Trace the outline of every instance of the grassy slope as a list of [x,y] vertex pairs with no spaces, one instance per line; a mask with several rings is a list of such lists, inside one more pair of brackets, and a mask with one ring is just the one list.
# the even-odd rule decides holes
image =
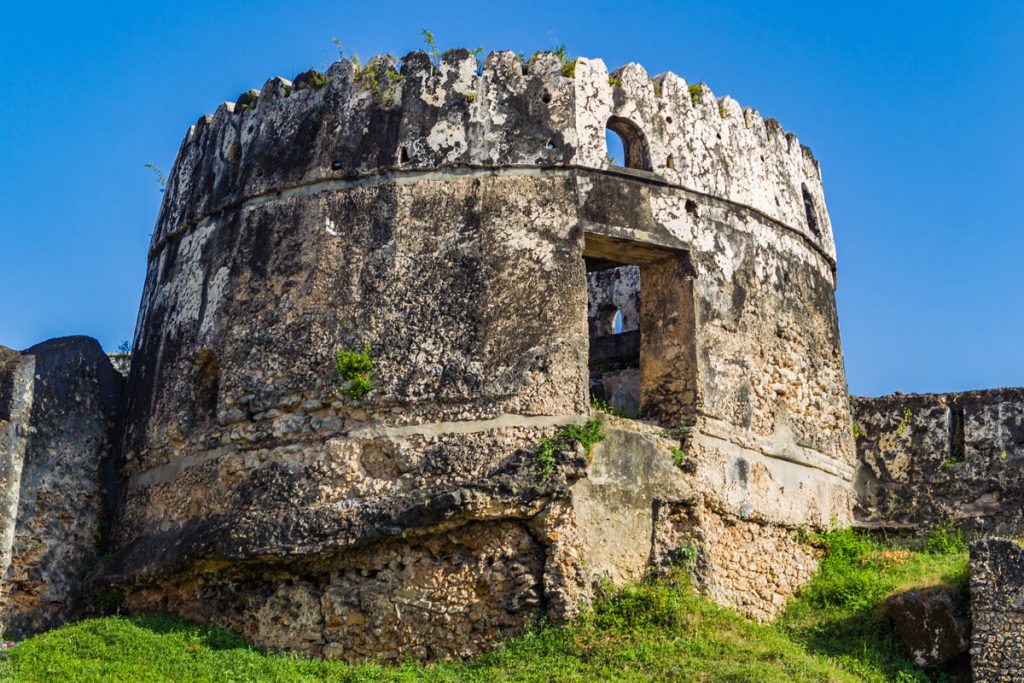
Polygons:
[[694,594],[689,588],[656,581],[629,587],[600,602],[595,610],[563,630],[541,625],[475,661],[386,667],[371,664],[355,666],[261,653],[223,630],[200,628],[163,615],[129,618],[113,617],[83,621],[31,638],[0,660],[0,679],[16,681],[481,681],[755,681],[759,683],[802,681],[924,681],[922,674],[904,659],[877,607],[883,598],[899,588],[942,582],[962,585],[966,578],[966,555],[960,543],[941,544],[930,552],[896,553],[847,530],[822,537],[828,553],[820,572],[773,626],[756,625]]

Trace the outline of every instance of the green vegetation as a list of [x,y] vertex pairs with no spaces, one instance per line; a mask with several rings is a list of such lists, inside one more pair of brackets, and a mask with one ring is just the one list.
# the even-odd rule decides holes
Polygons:
[[866,432],[863,426],[859,423],[855,421],[852,425],[853,433],[855,441],[860,438],[867,436]]
[[719,110],[720,118],[727,119],[731,117],[731,113],[727,107],[723,104],[719,104]]
[[377,63],[371,63],[357,73],[357,79],[368,84],[376,101],[389,106],[393,103],[397,85],[405,79],[392,65],[382,67]]
[[153,163],[148,162],[144,165],[153,172],[155,176],[155,180],[159,186],[161,193],[165,191],[167,179],[161,169]]
[[[329,78],[324,74],[317,71],[313,71],[310,79],[313,86],[317,89],[321,89],[329,83]],[[357,59],[353,54],[353,59]]]
[[923,545],[924,552],[936,555],[945,555],[968,552],[968,545],[963,536],[962,532],[957,525],[956,520],[951,518],[944,524],[932,530],[925,539]]
[[552,53],[560,60],[562,65],[561,70],[563,76],[570,78],[574,78],[577,58],[570,58],[568,50],[564,43],[552,49]]
[[621,86],[621,83],[622,84],[620,79],[609,75],[608,80],[609,85],[616,86]]
[[428,53],[430,56],[435,69],[440,68],[441,54],[436,45],[435,39],[432,33],[428,29],[422,29],[422,33],[424,40],[428,47]]
[[805,682],[928,682],[927,677],[907,660],[878,605],[895,590],[944,582],[962,587],[966,579],[966,553],[918,552],[885,544],[851,530],[810,536],[826,553],[819,572],[773,625],[758,625],[693,593],[684,573],[697,560],[697,547],[687,543],[677,549],[679,572],[667,579],[650,579],[600,596],[593,607],[564,629],[538,623],[480,658],[463,662],[441,662],[426,666],[407,663],[390,667],[372,663],[355,666],[263,652],[219,629],[199,627],[165,615],[102,618],[80,622],[36,636],[0,656],[0,679],[14,683],[72,681],[285,681],[448,682],[676,681],[776,683]]
[[599,418],[592,418],[581,424],[572,424],[563,426],[551,437],[543,438],[538,445],[538,449],[534,456],[534,462],[539,483],[546,483],[554,473],[557,466],[559,454],[573,448],[576,442],[583,446],[588,456],[592,453],[594,445],[604,439],[606,435],[603,429],[603,421]]
[[691,542],[685,541],[676,548],[675,555],[675,565],[685,570],[691,570],[695,565],[699,554],[699,550],[697,546]]
[[679,440],[681,444],[686,440],[690,432],[690,428],[687,422],[687,418],[685,416],[680,419],[679,424],[673,428],[663,430],[660,432],[660,436]]
[[675,446],[669,447],[673,457],[673,462],[677,467],[682,466],[687,456],[686,452],[682,449]]
[[943,472],[955,465],[960,464],[964,462],[964,458],[960,453],[954,452],[951,456],[943,460],[940,464],[940,468]]
[[910,424],[912,417],[912,412],[909,407],[904,407],[902,418],[901,422],[897,429],[897,434],[902,436]]
[[687,86],[690,96],[692,105],[695,106],[699,104],[703,100],[704,90],[703,84],[695,84]]
[[339,382],[339,388],[350,400],[359,400],[374,388],[369,374],[375,365],[375,360],[370,358],[368,346],[361,352],[348,351],[343,349],[337,349],[335,355],[335,367]]
[[818,572],[791,603],[783,616],[775,625],[808,651],[829,658],[859,680],[872,681],[925,682],[930,680],[908,660],[882,609],[882,602],[893,593],[912,588],[944,583],[965,591],[968,573],[967,553],[953,545],[924,552],[878,541],[865,534],[846,529],[812,536],[812,540],[824,547],[825,555]]
[[[630,412],[616,409],[605,400],[592,397],[590,401],[591,410],[605,413],[611,415],[628,419],[637,419],[639,416]],[[614,163],[612,159],[609,156],[609,162]]]

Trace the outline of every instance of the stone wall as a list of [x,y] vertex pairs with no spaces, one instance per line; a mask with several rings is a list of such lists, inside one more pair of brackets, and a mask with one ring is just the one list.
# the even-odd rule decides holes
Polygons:
[[84,575],[96,566],[112,510],[114,463],[114,440],[121,380],[96,341],[82,336],[50,340],[19,353],[0,347],[0,474],[3,490],[0,545],[0,629],[22,637],[60,624],[81,607]]
[[858,456],[856,520],[860,525],[896,529],[924,530],[953,521],[966,530],[980,534],[1018,535],[1024,531],[1024,482],[1019,475],[1024,458],[1024,389],[996,389],[952,394],[895,395],[878,398],[852,398]]
[[970,607],[972,624],[971,647],[971,661],[973,680],[979,683],[1008,683],[1024,680],[1024,551],[1018,543],[1008,540],[990,539],[973,542],[970,547]]

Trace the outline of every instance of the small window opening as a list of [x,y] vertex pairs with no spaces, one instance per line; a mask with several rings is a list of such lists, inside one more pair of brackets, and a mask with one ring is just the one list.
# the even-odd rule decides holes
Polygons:
[[556,146],[554,142],[549,140],[546,145],[547,150],[553,150],[557,147]]
[[620,414],[635,417],[640,415],[640,270],[635,265],[616,265],[609,262],[593,262],[588,265],[588,305],[590,396],[596,401],[606,404]]
[[409,157],[407,149],[404,145],[400,149],[399,161],[399,165],[403,165],[409,162]]
[[549,91],[545,90],[542,95],[542,102],[546,103],[550,103],[552,99],[552,97]]
[[197,407],[208,414],[216,414],[219,386],[219,363],[215,352],[208,348],[202,347],[195,354],[193,369],[194,373],[193,384],[193,393]]
[[674,158],[674,156],[670,154],[667,158],[665,164],[666,167],[670,169],[675,169]]
[[820,237],[821,233],[819,225],[817,212],[814,200],[807,187],[806,184],[802,184],[802,190],[803,200],[808,226],[811,231],[815,236]]
[[608,160],[610,165],[649,171],[653,170],[651,164],[649,149],[643,133],[639,127],[627,119],[612,116],[608,121],[606,129],[606,142],[608,150]]
[[342,169],[342,163],[339,161],[334,161],[331,166],[332,170],[333,170],[337,171]]

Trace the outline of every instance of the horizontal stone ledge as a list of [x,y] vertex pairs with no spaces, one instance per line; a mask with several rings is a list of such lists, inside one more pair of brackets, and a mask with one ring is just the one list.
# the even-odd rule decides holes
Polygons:
[[405,169],[394,167],[358,174],[349,174],[342,177],[321,177],[262,193],[242,197],[212,210],[189,223],[167,232],[150,248],[149,259],[153,260],[168,242],[206,224],[220,214],[236,208],[255,208],[267,203],[295,197],[306,197],[324,192],[393,184],[400,185],[441,180],[450,177],[504,177],[513,176],[536,177],[574,177],[580,174],[615,176],[624,180],[680,191],[686,196],[727,208],[736,209],[750,213],[766,223],[796,236],[807,246],[824,260],[834,275],[836,270],[836,261],[824,248],[798,228],[793,227],[750,205],[715,195],[706,193],[669,181],[654,173],[618,168],[603,169],[573,164],[552,165],[519,164],[498,166],[471,164],[453,164],[429,168]]

